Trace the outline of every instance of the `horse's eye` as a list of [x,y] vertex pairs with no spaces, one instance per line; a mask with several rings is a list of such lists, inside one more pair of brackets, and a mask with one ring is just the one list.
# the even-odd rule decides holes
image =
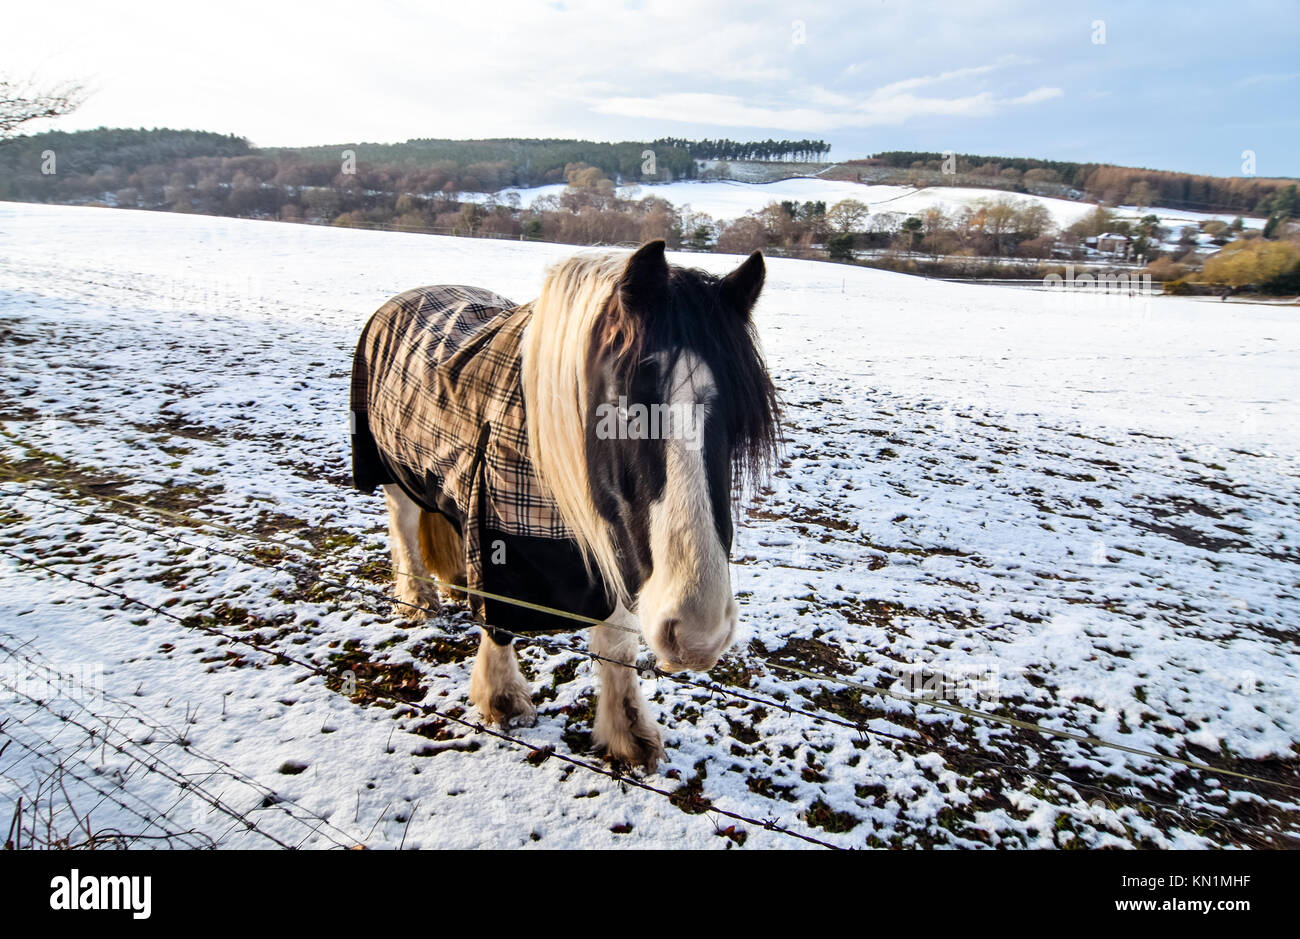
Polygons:
[[652,402],[661,394],[659,383],[659,374],[656,366],[651,365],[641,367],[630,383],[629,396],[635,400],[645,402]]

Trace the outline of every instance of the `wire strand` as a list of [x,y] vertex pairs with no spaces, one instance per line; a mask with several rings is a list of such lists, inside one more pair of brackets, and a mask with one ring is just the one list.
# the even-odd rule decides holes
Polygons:
[[[615,770],[544,747],[539,747],[504,731],[442,711],[428,704],[408,702],[387,693],[363,679],[355,678],[357,685],[365,688],[372,696],[446,720],[526,749],[532,754],[544,754],[545,759],[555,759],[672,800],[677,794]],[[38,568],[174,620],[184,626],[239,643],[325,678],[335,677],[328,671],[275,648],[195,622],[106,586],[97,584],[0,547],[0,552],[24,564]],[[770,819],[762,820],[720,808],[710,801],[700,814],[707,811],[826,848],[840,849],[840,846],[778,824]],[[264,832],[258,832],[285,847],[290,847]],[[238,815],[234,815],[240,822],[251,825]]]
[[[1199,771],[1220,774],[1300,792],[1300,786],[1239,771],[1121,744],[1091,735],[1081,734],[954,704],[864,685],[841,677],[825,675],[764,658],[766,665],[818,681],[844,685],[869,694],[898,700],[915,706],[922,705],[1050,736],[1126,753]],[[193,518],[184,514],[106,495],[83,494],[74,487],[66,487],[86,498],[116,502],[138,510],[152,511],[199,526],[208,525],[276,550],[286,550],[313,557],[307,550],[217,522]],[[406,572],[381,564],[383,568],[396,575],[408,576],[445,589],[480,594],[488,598],[584,623],[589,626],[604,625],[632,632],[638,631],[564,611],[500,595],[476,591],[440,580]],[[79,511],[38,499],[22,491],[8,494],[24,497],[61,509]],[[429,608],[398,600],[393,601],[427,612],[438,612]],[[538,641],[537,637],[520,635],[499,627],[494,627],[515,637]],[[569,647],[571,651],[599,659],[604,657]],[[675,675],[654,669],[658,676],[678,680]],[[275,566],[254,558],[252,563],[278,570]],[[362,590],[334,581],[341,589]],[[636,668],[630,664],[610,659],[610,663]],[[228,553],[203,546],[191,546],[219,553]],[[900,679],[881,670],[884,676],[895,681]],[[41,481],[42,477],[28,475],[28,479]],[[331,583],[317,577],[319,583]]]

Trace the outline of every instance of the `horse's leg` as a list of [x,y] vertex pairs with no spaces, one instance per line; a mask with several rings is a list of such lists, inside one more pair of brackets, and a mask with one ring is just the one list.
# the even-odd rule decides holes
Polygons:
[[636,619],[620,605],[607,622],[615,625],[599,625],[592,628],[590,641],[593,652],[599,656],[600,691],[597,704],[594,738],[610,758],[645,767],[648,772],[654,772],[659,759],[665,758],[659,730],[640,692],[637,671],[633,666],[639,643],[639,633],[628,629],[636,630]]
[[426,565],[420,546],[420,522],[423,510],[396,485],[387,484],[383,486],[388,512],[390,543],[395,579],[395,590],[397,599],[403,607],[402,612],[417,615],[420,608],[435,613],[440,609],[437,587],[427,579],[432,576]]
[[480,645],[471,676],[469,700],[479,711],[485,721],[505,727],[516,726],[532,726],[536,720],[536,711],[532,703],[530,689],[519,668],[512,642],[499,643],[489,636],[490,629],[482,630]]
[[[467,581],[463,540],[450,521],[438,512],[422,512],[419,525],[420,531],[420,546],[426,568],[439,580],[447,584],[465,586]],[[451,599],[465,598],[465,593],[448,587],[439,587],[444,597]]]

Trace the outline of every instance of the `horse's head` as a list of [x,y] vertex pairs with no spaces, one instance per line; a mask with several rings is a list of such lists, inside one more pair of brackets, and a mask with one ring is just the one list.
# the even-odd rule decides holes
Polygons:
[[757,251],[725,278],[667,265],[662,240],[642,246],[623,265],[591,326],[583,411],[586,476],[594,509],[607,527],[623,594],[634,605],[645,637],[665,669],[707,669],[733,643],[738,611],[730,583],[729,556],[733,538],[732,497],[746,475],[761,467],[773,451],[778,426],[775,393],[758,348],[750,315],[764,282],[765,264]]

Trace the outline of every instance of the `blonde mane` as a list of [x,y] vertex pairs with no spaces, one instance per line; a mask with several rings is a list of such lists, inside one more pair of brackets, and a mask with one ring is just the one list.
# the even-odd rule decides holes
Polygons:
[[623,271],[629,254],[584,251],[549,268],[523,339],[521,378],[527,415],[527,430],[531,461],[544,488],[556,502],[562,516],[582,550],[589,569],[594,562],[612,596],[629,604],[616,549],[607,523],[600,515],[591,496],[586,456],[586,434],[588,391],[587,377],[594,326]]

